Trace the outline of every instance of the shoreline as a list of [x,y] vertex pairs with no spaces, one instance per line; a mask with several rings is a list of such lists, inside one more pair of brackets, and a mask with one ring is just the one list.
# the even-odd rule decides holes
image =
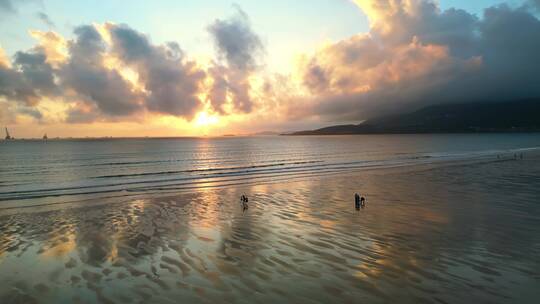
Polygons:
[[[3,202],[0,201],[0,218],[6,215],[10,215],[20,213],[35,213],[53,211],[66,208],[89,208],[109,204],[117,204],[128,203],[134,200],[153,200],[178,195],[201,192],[207,189],[246,188],[259,185],[280,184],[300,182],[307,180],[318,180],[337,177],[355,176],[359,174],[385,174],[400,173],[429,170],[443,167],[485,164],[521,160],[512,158],[512,153],[521,151],[525,151],[527,154],[526,158],[540,159],[540,148],[520,148],[508,152],[499,159],[477,159],[473,158],[452,160],[445,160],[428,163],[408,164],[394,165],[379,167],[370,167],[354,168],[346,171],[330,172],[314,172],[298,175],[288,174],[281,178],[260,181],[260,182],[255,181],[250,177],[243,178],[242,180],[250,180],[253,182],[245,183],[236,183],[220,185],[196,186],[179,189],[169,189],[165,188],[157,191],[137,194],[123,191],[110,191],[118,195],[108,196],[98,196],[91,194],[87,197],[65,201],[55,202],[46,202],[21,206],[3,206],[2,203],[16,203],[20,200],[7,200]],[[63,197],[73,197],[74,195],[60,196]],[[91,201],[91,205],[83,205]],[[39,199],[31,199],[35,201],[39,201]],[[47,197],[44,199],[51,199],[51,197]],[[56,199],[53,195],[52,200]]]

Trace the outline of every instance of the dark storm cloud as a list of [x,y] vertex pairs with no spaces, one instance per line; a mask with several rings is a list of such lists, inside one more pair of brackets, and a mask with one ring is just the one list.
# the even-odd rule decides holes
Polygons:
[[106,68],[102,65],[103,57],[106,47],[105,43],[98,31],[91,25],[77,27],[74,32],[77,38],[69,43],[69,50],[70,56],[69,60],[62,68],[60,72],[64,87],[72,89],[79,94],[81,99],[90,106],[95,105],[102,112],[107,115],[114,116],[122,116],[129,115],[140,109],[140,96],[134,93],[132,85],[125,80],[116,70]]
[[360,120],[399,111],[411,111],[423,106],[438,103],[478,101],[498,101],[540,97],[539,75],[540,65],[540,21],[524,7],[514,8],[504,5],[488,8],[481,19],[464,11],[452,9],[441,11],[432,1],[411,1],[413,7],[406,11],[404,2],[393,1],[384,6],[378,1],[372,1],[379,11],[372,12],[373,25],[369,35],[359,35],[332,45],[309,58],[303,68],[304,84],[315,94],[313,102],[298,105],[294,107],[311,106],[311,114],[323,117],[328,120]]
[[250,93],[251,87],[249,81],[249,77],[258,67],[258,59],[264,51],[264,48],[260,38],[252,29],[247,14],[241,10],[238,6],[235,6],[236,14],[227,20],[216,19],[207,29],[212,37],[221,62],[215,64],[215,67],[210,70],[211,74],[214,75],[214,82],[209,97],[211,105],[215,111],[222,114],[225,112],[223,108],[227,100],[226,97],[230,96],[233,105],[236,110],[247,113],[251,112],[253,108],[253,103]]
[[150,111],[184,117],[190,120],[202,104],[197,96],[205,73],[197,67],[194,62],[188,61],[177,43],[172,42],[159,46],[152,45],[147,37],[125,25],[114,25],[109,28],[113,41],[114,52],[119,55],[125,64],[135,67],[148,93],[145,102],[147,107]]
[[55,25],[54,23],[49,17],[46,13],[42,12],[38,12],[37,15],[38,18],[46,25],[50,27],[55,27]]
[[484,19],[478,24],[481,35],[480,44],[480,54],[485,62],[480,85],[486,90],[485,94],[489,97],[512,98],[540,97],[539,75],[540,65],[539,55],[540,51],[540,21],[528,12],[522,9],[513,10],[507,6],[504,5],[492,8],[486,10]]

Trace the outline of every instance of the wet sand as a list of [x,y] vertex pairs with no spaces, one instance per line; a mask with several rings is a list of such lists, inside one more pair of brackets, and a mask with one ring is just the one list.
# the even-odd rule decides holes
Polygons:
[[[424,166],[353,172],[272,183],[220,188],[203,188],[196,191],[119,202],[115,201],[56,206],[50,210],[0,210],[0,303],[320,303],[537,303],[540,293],[540,156],[528,155],[524,160],[512,160]],[[354,192],[367,197],[367,207],[358,211],[354,209]],[[249,198],[249,209],[243,212],[238,198],[245,193]]]

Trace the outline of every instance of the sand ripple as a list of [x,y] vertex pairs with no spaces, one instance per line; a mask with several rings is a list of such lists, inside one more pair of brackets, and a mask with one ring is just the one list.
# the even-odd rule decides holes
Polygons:
[[[122,303],[143,302],[162,303],[193,302],[216,303],[292,302],[299,303],[363,302],[450,303],[474,302],[491,303],[533,303],[540,297],[540,211],[538,204],[540,184],[540,161],[531,160],[520,162],[507,162],[462,166],[437,167],[426,170],[392,170],[306,179],[292,182],[201,190],[197,192],[81,208],[68,208],[38,213],[17,213],[0,217],[0,303],[93,303]],[[355,191],[368,197],[368,207],[356,212],[351,200]],[[238,198],[244,192],[251,198],[248,211],[240,209]]]

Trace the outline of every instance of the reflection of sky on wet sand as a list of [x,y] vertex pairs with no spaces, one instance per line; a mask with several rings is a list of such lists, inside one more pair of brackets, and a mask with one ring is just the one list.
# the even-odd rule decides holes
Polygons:
[[[111,302],[115,303],[184,301],[189,302],[328,302],[391,301],[397,299],[403,302],[535,302],[540,282],[540,211],[537,207],[539,166],[537,160],[460,167],[454,166],[421,171],[409,169],[341,175],[279,183],[223,188],[202,188],[196,192],[83,208],[65,209],[40,213],[13,214],[0,217],[0,303]],[[368,206],[360,211],[354,210],[352,198],[355,191],[367,196]],[[242,212],[238,198],[245,193],[250,197],[249,209]]]

